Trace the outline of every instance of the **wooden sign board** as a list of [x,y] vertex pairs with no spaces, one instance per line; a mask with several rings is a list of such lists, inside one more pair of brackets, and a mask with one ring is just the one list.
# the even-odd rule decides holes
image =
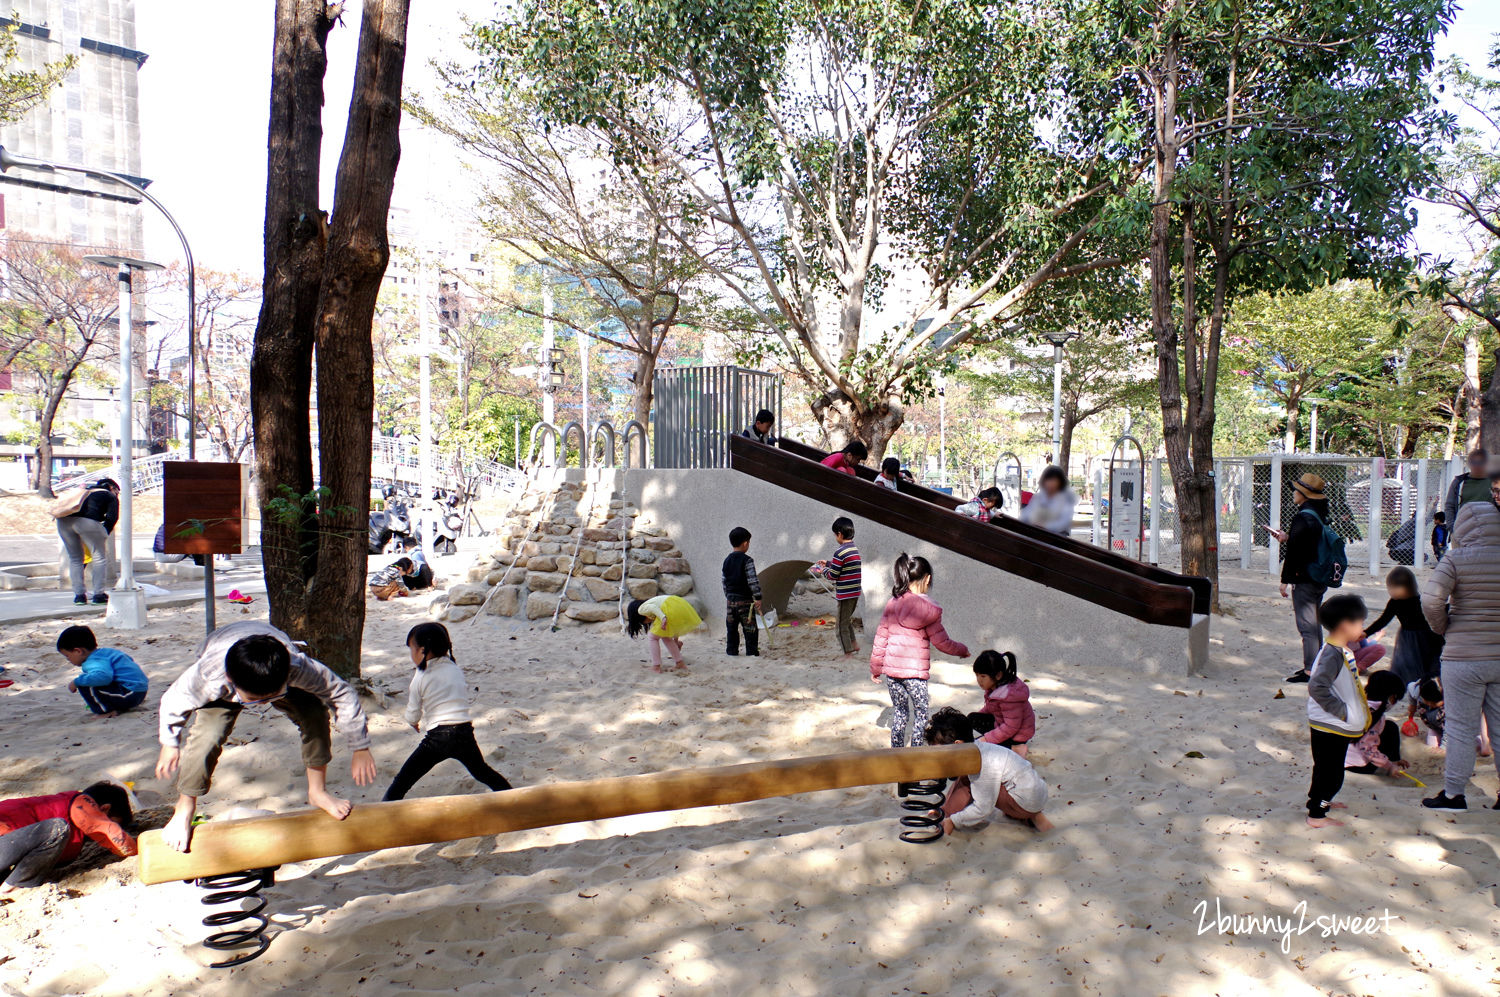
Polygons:
[[235,463],[170,461],[163,464],[163,517],[165,525],[165,552],[173,554],[234,554],[242,552],[246,541],[248,488],[247,465]]

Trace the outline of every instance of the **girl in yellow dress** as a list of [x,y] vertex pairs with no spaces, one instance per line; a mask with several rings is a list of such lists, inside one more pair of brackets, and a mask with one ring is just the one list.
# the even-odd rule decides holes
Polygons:
[[649,636],[653,671],[661,672],[661,646],[665,645],[674,659],[676,668],[685,669],[685,663],[681,655],[682,637],[702,625],[702,620],[690,604],[680,596],[662,595],[646,600],[635,600],[627,605],[627,635],[634,639],[646,632]]

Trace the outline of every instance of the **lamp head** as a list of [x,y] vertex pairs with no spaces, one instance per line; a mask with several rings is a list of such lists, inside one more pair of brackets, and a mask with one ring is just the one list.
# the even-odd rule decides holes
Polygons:
[[1042,338],[1052,345],[1059,347],[1065,346],[1067,342],[1080,337],[1080,332],[1072,330],[1056,330],[1048,332],[1042,333]]
[[0,146],[0,172],[6,172],[13,167],[25,167],[50,170],[51,166],[40,161],[15,155],[3,146]]
[[83,261],[117,270],[122,268],[126,268],[134,271],[156,271],[164,269],[163,265],[141,259],[107,254],[90,254],[83,257]]

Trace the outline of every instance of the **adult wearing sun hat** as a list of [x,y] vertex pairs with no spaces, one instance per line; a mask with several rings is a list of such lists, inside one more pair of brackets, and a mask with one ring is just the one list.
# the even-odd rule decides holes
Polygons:
[[1271,528],[1269,533],[1283,545],[1280,593],[1292,601],[1295,623],[1301,639],[1302,667],[1287,678],[1288,682],[1305,683],[1324,640],[1317,614],[1327,588],[1313,581],[1307,570],[1317,559],[1319,542],[1324,524],[1329,520],[1329,509],[1323,477],[1310,472],[1302,475],[1293,485],[1293,501],[1298,507],[1287,531]]

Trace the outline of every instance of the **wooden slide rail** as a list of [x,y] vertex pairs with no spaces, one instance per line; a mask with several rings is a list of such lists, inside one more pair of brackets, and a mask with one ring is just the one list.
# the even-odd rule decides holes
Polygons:
[[[1149,580],[1165,584],[1186,586],[1194,592],[1194,612],[1203,616],[1210,612],[1213,585],[1207,578],[1181,574],[1116,553],[1070,536],[1063,536],[1013,517],[1020,510],[1005,510],[1010,514],[991,520],[991,525],[1082,556],[1096,563],[1116,568]],[[964,503],[965,499],[903,480],[899,482],[899,491],[947,509],[953,509]],[[816,461],[824,459],[828,453],[794,440],[782,438],[778,440],[778,447],[797,456]],[[879,472],[868,466],[859,466],[858,471],[862,480],[874,481]]]
[[960,516],[913,495],[891,490],[820,465],[782,449],[737,436],[729,442],[731,468],[843,511],[1144,622],[1187,628],[1193,623],[1195,594],[1187,584],[1159,582],[1024,534]]
[[139,877],[147,885],[276,866],[292,862],[645,813],[730,804],[833,789],[974,775],[980,768],[980,751],[969,743],[945,746],[867,751],[526,787],[503,792],[416,799],[360,805],[342,822],[316,809],[262,817],[204,823],[195,828],[190,852],[180,853],[166,847],[158,830],[144,832],[139,838]]

